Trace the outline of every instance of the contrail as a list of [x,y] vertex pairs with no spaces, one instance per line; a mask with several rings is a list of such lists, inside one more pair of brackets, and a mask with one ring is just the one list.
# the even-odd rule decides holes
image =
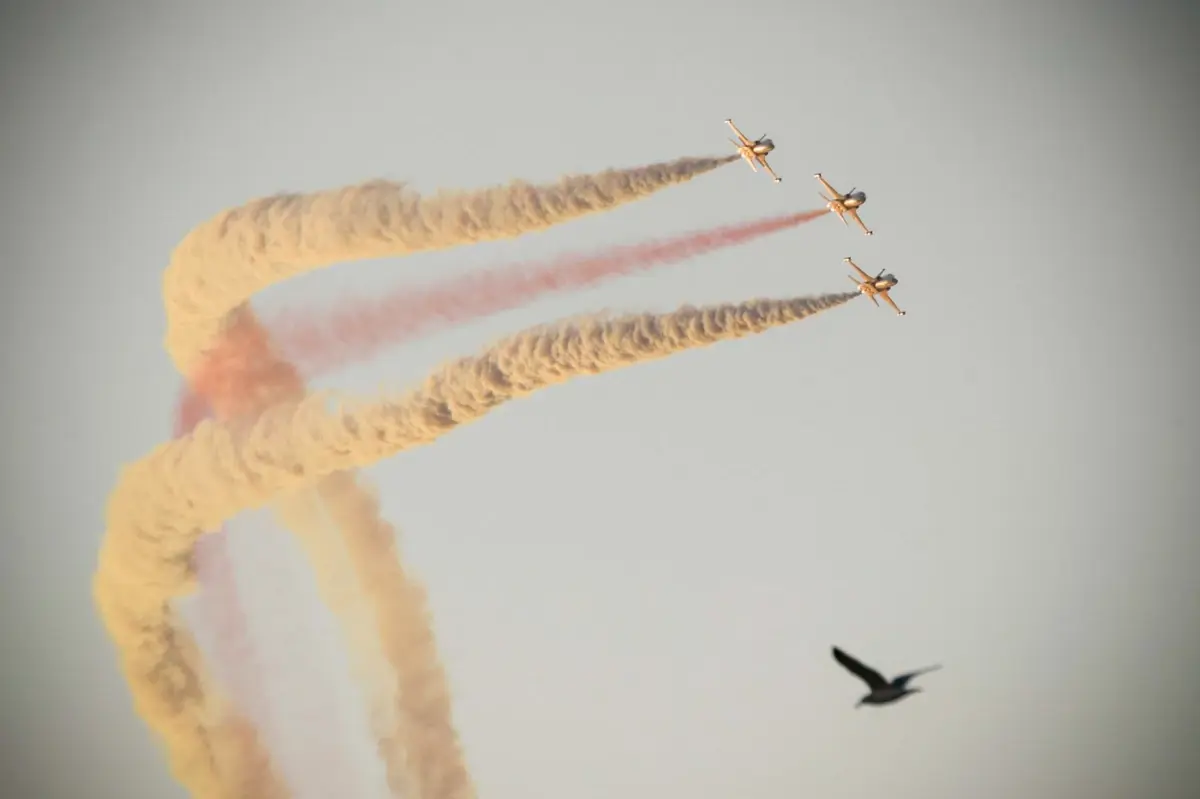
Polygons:
[[[743,303],[588,321],[534,329],[501,342],[478,357],[460,359],[434,372],[421,388],[397,400],[368,405],[353,412],[327,412],[324,397],[311,395],[297,403],[271,406],[254,424],[202,421],[190,436],[164,443],[141,460],[125,468],[107,506],[108,526],[94,583],[96,603],[105,626],[121,645],[124,671],[145,718],[168,722],[156,726],[168,738],[179,715],[172,710],[188,701],[202,701],[187,639],[181,639],[163,597],[172,597],[188,586],[187,556],[197,539],[241,510],[262,505],[283,492],[296,491],[324,477],[365,466],[409,448],[427,444],[455,428],[478,419],[505,402],[581,375],[598,374],[694,348],[765,332],[848,302],[857,292],[782,300],[756,300]],[[128,564],[151,564],[159,583],[143,591],[125,579]],[[202,796],[220,795],[218,783],[204,780],[205,774],[183,761],[178,772],[195,778],[188,784]]]
[[[274,343],[283,351],[283,359],[310,377],[383,348],[445,326],[524,305],[547,293],[580,289],[606,279],[678,262],[713,250],[740,244],[811,221],[828,213],[821,209],[697,231],[667,239],[605,249],[595,254],[571,254],[541,263],[464,276],[422,288],[406,287],[380,299],[347,303],[326,314],[288,312],[268,323]],[[270,374],[254,375],[278,368],[273,357],[257,362],[237,336],[226,335],[193,374],[191,386],[180,400],[180,413],[192,418],[188,429],[203,416],[203,396],[216,393],[228,395],[231,382],[247,386],[271,383]]]
[[378,180],[336,190],[266,197],[221,213],[192,230],[176,248],[163,278],[168,324],[166,347],[182,373],[190,376],[194,363],[219,337],[225,313],[271,285],[301,273],[345,261],[409,254],[491,240],[511,238],[615,207],[691,179],[740,158],[736,154],[722,157],[686,158],[641,167],[566,177],[554,184],[534,185],[523,182],[468,192],[440,192],[425,199],[401,183]]

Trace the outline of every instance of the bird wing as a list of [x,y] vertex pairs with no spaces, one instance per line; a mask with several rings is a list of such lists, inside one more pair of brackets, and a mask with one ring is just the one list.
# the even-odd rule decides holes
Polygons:
[[894,678],[891,683],[894,687],[903,689],[911,679],[922,674],[940,669],[941,665],[935,665],[903,674]]
[[835,646],[832,650],[834,657],[841,665],[867,683],[871,690],[876,690],[888,685],[888,681],[877,671],[867,666]]

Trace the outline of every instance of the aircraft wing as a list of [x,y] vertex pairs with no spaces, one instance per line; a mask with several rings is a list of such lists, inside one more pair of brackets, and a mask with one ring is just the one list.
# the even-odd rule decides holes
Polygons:
[[850,215],[864,232],[867,235],[873,235],[873,233],[862,221],[859,216],[856,208],[851,208],[846,210],[846,213]]
[[895,310],[897,314],[902,316],[907,314],[906,312],[899,309],[895,302],[891,299],[887,291],[880,292],[880,293],[884,300]]
[[747,139],[741,131],[736,126],[731,119],[727,119],[726,122],[741,141],[741,144],[747,146],[752,144],[751,140]]
[[766,157],[758,154],[757,159],[767,172],[774,178],[776,182],[780,182],[781,180],[768,163]]
[[832,196],[831,200],[843,196],[833,186],[826,181],[820,173],[816,173],[815,177]]
[[871,282],[871,277],[866,273],[850,258],[847,257],[843,260],[848,264],[853,267],[856,272],[861,276],[862,282],[867,283]]

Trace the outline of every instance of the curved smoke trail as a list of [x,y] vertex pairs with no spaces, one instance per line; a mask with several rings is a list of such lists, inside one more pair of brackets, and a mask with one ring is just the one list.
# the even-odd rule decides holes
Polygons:
[[[252,328],[258,324],[244,304],[255,292],[290,276],[337,261],[395,255],[517,235],[629,202],[737,159],[729,158],[687,159],[646,167],[565,178],[556,185],[536,186],[520,183],[475,192],[441,193],[425,200],[399,184],[377,181],[336,191],[266,198],[223,213],[192,231],[174,252],[164,278],[168,352],[181,372],[188,376],[225,332],[240,324]],[[166,745],[173,772],[195,795],[240,796],[245,773],[228,774],[229,764],[216,750],[225,748],[207,714],[202,669],[194,642],[175,620],[170,601],[191,588],[195,578],[193,556],[198,535],[134,540],[117,534],[104,540],[94,583],[96,607],[118,650],[137,710]],[[410,740],[451,740],[453,746],[436,748],[439,770],[461,772],[461,779],[441,782],[469,786],[449,717],[430,718],[428,705],[407,708],[402,694],[396,745],[401,751]],[[179,483],[166,488],[153,504],[169,507],[175,498],[210,480],[212,475],[175,473]],[[317,482],[275,503],[286,513],[289,504],[316,496],[327,504],[347,494],[344,490],[325,498]],[[393,792],[404,790],[405,751],[385,753]],[[264,392],[279,400],[299,394],[287,377]],[[441,675],[434,648],[426,645],[422,651],[435,660],[417,669],[429,680]],[[392,595],[375,597],[377,606],[390,605],[404,594],[392,580]],[[252,411],[243,392],[232,411]],[[413,673],[412,661],[392,666]],[[353,546],[354,530],[345,530],[348,546]],[[289,365],[276,358],[281,373]]]

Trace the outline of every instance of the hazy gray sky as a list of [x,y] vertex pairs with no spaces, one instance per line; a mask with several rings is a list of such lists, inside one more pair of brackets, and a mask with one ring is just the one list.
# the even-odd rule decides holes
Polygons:
[[[1195,152],[1198,14],[1151,2],[1123,15],[1088,4],[960,4],[760,2],[752,4],[481,2],[441,3],[77,4],[39,13],[4,11],[2,90],[4,463],[0,607],[5,645],[3,787],[15,796],[182,797],[139,717],[90,602],[90,581],[116,472],[168,436],[179,379],[164,352],[161,272],[183,234],[221,209],[276,191],[325,189],[378,177],[465,188],[730,150],[723,118],[775,139],[780,186],[738,163],[628,207],[513,241],[395,260],[339,265],[271,289],[255,301],[264,310],[301,307],[507,262],[638,240],[815,206],[818,169],[837,187],[865,189],[872,239],[829,218],[744,246],[461,326],[315,381],[362,394],[404,386],[438,363],[528,325],[587,310],[666,310],[684,304],[846,290],[843,256],[896,273],[903,320],[862,300],[781,331],[548,390],[368,472],[430,597],[466,752],[481,798],[782,796],[1167,797],[1190,795],[1200,723],[1200,590],[1193,496],[1198,480],[1196,314],[1200,163]],[[269,704],[292,727],[283,748],[341,729],[358,780],[344,795],[370,795],[381,779],[336,651],[302,663],[283,647],[329,635],[299,561],[287,561],[253,594],[255,569],[268,569],[287,541],[251,515],[237,522],[239,564],[273,679]],[[835,643],[892,673],[940,661],[921,695],[885,709],[852,709],[863,688],[829,657]]]

